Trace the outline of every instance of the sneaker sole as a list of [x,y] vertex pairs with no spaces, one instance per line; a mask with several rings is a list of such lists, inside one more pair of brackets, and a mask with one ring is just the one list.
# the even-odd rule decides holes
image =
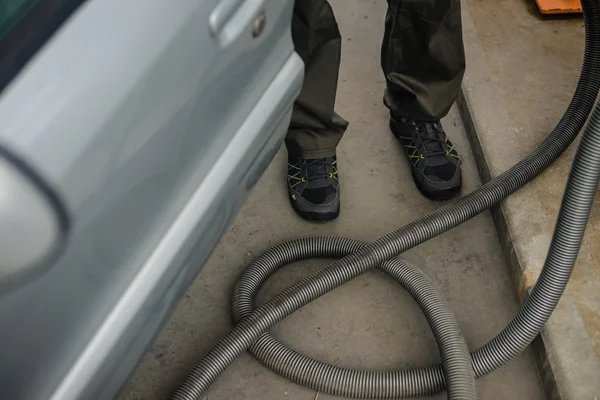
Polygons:
[[[431,200],[438,201],[448,200],[452,198],[457,196],[460,192],[462,187],[462,182],[459,185],[433,191],[426,189],[423,185],[420,180],[416,178],[415,173],[415,169],[411,164],[411,168],[413,180],[417,188],[423,196]],[[390,118],[390,122],[389,124],[390,130],[393,135],[400,143],[405,154],[407,153],[399,137],[399,132],[397,132],[393,121],[392,123],[393,118]]]
[[290,202],[294,210],[299,216],[308,221],[313,222],[327,222],[331,221],[335,219],[339,216],[340,212],[340,208],[333,212],[324,212],[324,213],[304,211],[299,209],[296,204],[289,195]]
[[433,192],[426,190],[418,179],[416,179],[413,171],[413,180],[417,188],[422,195],[427,198],[434,201],[442,201],[451,199],[455,197],[461,192],[462,184],[460,185],[441,190],[437,190]]

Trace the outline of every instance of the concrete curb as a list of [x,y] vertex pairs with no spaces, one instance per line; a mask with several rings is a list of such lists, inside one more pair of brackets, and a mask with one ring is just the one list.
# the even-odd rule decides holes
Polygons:
[[[592,345],[584,334],[585,328],[570,289],[568,287],[555,312],[541,334],[532,344],[548,400],[597,400],[600,393],[600,382],[598,378],[598,360],[589,354],[593,354]],[[473,151],[480,175],[484,183],[503,172],[504,167],[497,162],[498,157],[490,157],[492,150],[498,151],[490,138],[501,137],[509,130],[507,114],[495,95],[493,71],[487,63],[481,42],[467,5],[463,3],[463,27],[468,66],[461,92],[457,101],[465,126],[466,132]],[[523,302],[536,281],[542,265],[530,265],[529,259],[522,254],[523,248],[515,243],[514,231],[518,217],[514,211],[515,204],[505,200],[502,204],[491,210],[499,237],[519,299]]]
[[[501,245],[507,261],[511,276],[521,303],[524,299],[523,294],[523,285],[521,277],[525,272],[519,261],[516,249],[515,249],[506,218],[502,205],[492,207],[491,211]],[[464,87],[460,93],[457,102],[460,112],[464,122],[469,142],[473,151],[479,172],[483,182],[488,182],[491,178],[490,171],[480,142],[477,133],[477,129],[473,120]],[[542,338],[539,336],[530,344],[533,350],[537,361],[546,394],[549,400],[565,400],[560,395],[552,365],[549,360],[546,346]]]

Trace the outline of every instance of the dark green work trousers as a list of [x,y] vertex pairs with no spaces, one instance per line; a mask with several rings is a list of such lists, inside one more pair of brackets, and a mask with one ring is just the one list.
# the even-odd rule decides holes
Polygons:
[[[465,59],[462,38],[460,0],[388,0],[388,8],[381,54],[381,64],[387,84],[383,101],[394,115],[420,120],[438,120],[446,115],[457,96],[465,69]],[[298,158],[322,158],[332,156],[349,123],[334,112],[336,93],[341,52],[341,37],[332,9],[326,0],[295,0],[292,34],[296,50],[305,63],[305,78],[303,88],[295,104],[286,142],[289,153]]]

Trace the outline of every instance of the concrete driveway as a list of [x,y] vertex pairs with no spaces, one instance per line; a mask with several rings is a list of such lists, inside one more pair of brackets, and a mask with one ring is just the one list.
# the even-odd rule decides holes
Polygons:
[[[242,269],[257,255],[277,243],[301,236],[340,235],[370,241],[441,206],[422,197],[413,184],[408,163],[399,145],[388,129],[388,113],[382,102],[384,79],[379,67],[379,56],[386,2],[382,0],[334,0],[333,4],[344,39],[337,111],[352,123],[338,150],[343,209],[338,220],[327,224],[312,224],[297,217],[289,206],[285,184],[286,174],[285,149],[281,151],[253,192],[229,231],[223,238],[202,272],[188,290],[177,311],[157,339],[124,391],[123,400],[165,400],[195,363],[231,326],[230,293]],[[410,296],[394,281],[378,271],[370,271],[303,308],[277,326],[273,333],[295,349],[322,361],[335,362],[344,367],[359,367],[379,370],[426,366],[439,360],[437,349],[425,319]],[[518,310],[518,304],[498,240],[491,216],[486,212],[463,225],[408,252],[405,257],[422,268],[446,295],[461,324],[470,348],[474,349],[484,344],[502,329]],[[268,399],[313,400],[317,393],[279,377],[245,353],[210,388],[207,399]],[[532,353],[528,350],[508,365],[478,381],[479,399],[541,400],[545,398]],[[481,184],[456,106],[442,123],[461,154],[464,165],[464,195]],[[260,299],[266,299],[326,263],[323,259],[293,265],[279,273],[265,285]],[[336,398],[320,393],[319,400]]]

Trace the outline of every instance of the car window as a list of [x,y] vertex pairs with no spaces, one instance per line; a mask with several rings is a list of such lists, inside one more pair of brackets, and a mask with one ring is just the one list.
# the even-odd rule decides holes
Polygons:
[[0,38],[2,38],[33,6],[38,0],[0,0]]
[[85,0],[0,0],[0,94],[32,58],[52,36]]

